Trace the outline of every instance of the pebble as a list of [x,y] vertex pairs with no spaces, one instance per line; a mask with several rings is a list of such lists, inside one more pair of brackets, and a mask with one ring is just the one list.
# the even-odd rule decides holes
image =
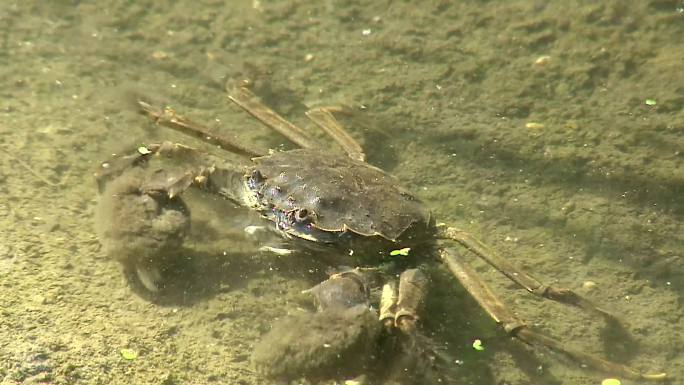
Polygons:
[[592,291],[592,290],[596,289],[597,285],[595,282],[591,281],[586,281],[582,283],[582,288],[588,291]]
[[535,122],[527,122],[525,125],[526,128],[531,129],[542,129],[545,127],[543,123]]
[[544,55],[539,57],[535,60],[534,64],[538,66],[542,66],[548,64],[550,61],[552,56]]

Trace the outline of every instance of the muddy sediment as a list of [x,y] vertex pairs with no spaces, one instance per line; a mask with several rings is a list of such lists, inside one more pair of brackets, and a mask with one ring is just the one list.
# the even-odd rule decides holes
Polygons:
[[[452,223],[472,232],[542,280],[579,291],[624,319],[629,336],[619,335],[591,315],[533,298],[475,259],[467,258],[516,313],[536,328],[577,348],[646,370],[665,370],[678,378],[684,377],[684,358],[680,351],[684,266],[682,256],[684,93],[681,61],[684,15],[681,2],[656,0],[628,2],[614,0],[597,3],[511,1],[414,4],[409,3],[212,1],[174,2],[8,2],[0,14],[0,283],[0,384],[39,383],[66,384],[263,384],[249,359],[256,343],[278,322],[307,303],[300,293],[326,276],[320,263],[259,255],[241,229],[254,218],[241,218],[199,192],[187,199],[193,222],[183,249],[192,272],[175,271],[175,278],[190,280],[164,302],[137,295],[124,276],[119,262],[107,256],[96,236],[94,221],[98,190],[93,175],[103,160],[165,138],[216,152],[192,139],[152,124],[132,108],[130,95],[143,94],[260,150],[290,148],[292,144],[266,130],[227,102],[224,87],[234,79],[252,78],[253,91],[279,112],[323,138],[303,117],[307,107],[346,104],[358,111],[346,120],[354,137],[364,144],[371,163],[394,174],[433,209],[438,222]],[[458,286],[441,276],[430,304],[442,310],[423,320],[435,338],[447,344],[465,384],[597,384],[610,374],[588,372],[545,351],[534,353],[505,338]],[[484,340],[485,352],[475,352],[471,346],[475,338]],[[136,351],[136,359],[123,358],[121,349]]]

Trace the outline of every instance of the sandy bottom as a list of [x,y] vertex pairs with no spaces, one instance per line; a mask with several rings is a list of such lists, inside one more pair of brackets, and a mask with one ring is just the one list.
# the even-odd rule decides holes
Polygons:
[[[276,322],[307,305],[300,293],[323,275],[305,262],[260,256],[255,242],[243,240],[242,227],[255,218],[245,217],[200,194],[194,194],[193,231],[184,246],[194,261],[176,295],[158,303],[139,295],[125,280],[119,263],[106,256],[94,233],[97,187],[91,174],[111,155],[165,139],[203,146],[195,141],[150,124],[131,107],[132,94],[144,94],[261,150],[291,147],[227,102],[224,84],[247,77],[268,104],[304,127],[307,106],[345,104],[363,108],[349,123],[351,133],[366,147],[370,162],[394,174],[431,207],[440,222],[452,223],[477,235],[542,280],[578,291],[618,315],[626,324],[629,338],[617,334],[592,315],[528,295],[479,261],[468,258],[501,298],[534,327],[575,347],[647,371],[667,371],[677,384],[684,376],[682,293],[684,289],[683,233],[684,72],[682,68],[684,13],[681,1],[540,2],[536,1],[395,3],[346,1],[232,1],[199,0],[156,2],[3,2],[0,20],[0,384],[262,384],[249,360],[254,344]],[[507,338],[447,275],[436,276],[433,309],[425,323],[450,350],[462,384],[598,384],[611,374],[590,372],[545,351],[528,349]],[[483,339],[486,349],[479,353],[470,346],[475,338]],[[122,358],[122,348],[136,352],[135,360]]]

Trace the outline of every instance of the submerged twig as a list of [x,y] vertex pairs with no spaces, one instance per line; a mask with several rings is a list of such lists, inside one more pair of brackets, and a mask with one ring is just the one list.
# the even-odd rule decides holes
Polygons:
[[46,177],[42,175],[36,171],[27,163],[21,159],[15,156],[9,151],[5,147],[5,146],[0,144],[0,150],[6,154],[9,158],[17,162],[21,166],[32,174],[35,178],[44,183],[52,187],[59,187],[63,185],[64,180],[57,183],[51,181]]

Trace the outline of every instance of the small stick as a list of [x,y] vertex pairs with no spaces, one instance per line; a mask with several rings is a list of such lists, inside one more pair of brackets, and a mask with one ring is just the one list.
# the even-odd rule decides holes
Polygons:
[[60,187],[63,183],[63,181],[56,183],[51,181],[31,168],[31,166],[21,159],[11,154],[11,152],[6,149],[4,145],[0,145],[0,149],[11,159],[17,162],[17,163],[28,171],[36,178],[40,181],[52,187]]

